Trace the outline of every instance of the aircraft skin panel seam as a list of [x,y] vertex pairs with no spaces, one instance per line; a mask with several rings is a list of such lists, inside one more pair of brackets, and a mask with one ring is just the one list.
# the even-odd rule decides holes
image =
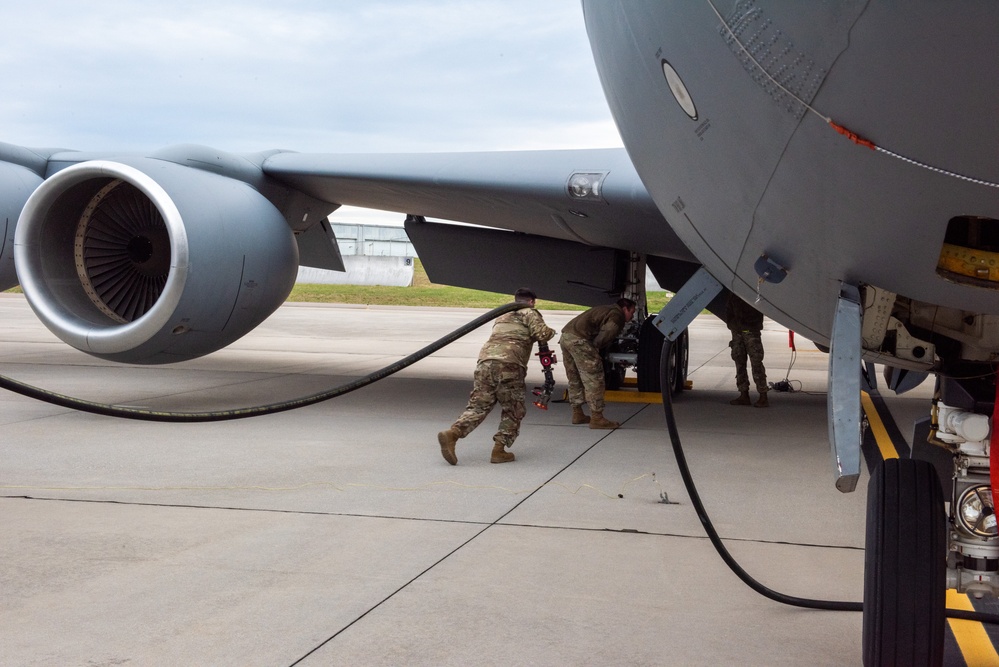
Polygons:
[[574,237],[577,241],[586,245],[596,245],[575,231],[562,216],[554,213],[550,216],[557,228]]
[[240,295],[244,287],[243,279],[245,278],[246,262],[246,257],[244,253],[242,260],[240,273],[239,288],[233,301],[230,311],[222,328],[227,328],[240,301]]
[[[788,136],[779,157],[775,162],[766,184],[761,190],[761,194],[754,206],[749,229],[748,229],[733,272],[738,276],[738,268],[744,266],[744,262],[754,263],[758,255],[754,252],[747,255],[749,242],[757,227],[757,217],[760,206],[767,199],[775,177],[780,170],[788,150],[798,136],[805,121],[810,115],[808,111],[826,120],[809,105],[820,93],[829,75],[841,57],[849,50],[851,43],[850,35],[869,7],[868,1],[849,27],[846,44],[831,61],[828,67],[824,69],[822,79],[814,88],[808,100],[803,100],[795,96],[796,100],[805,107],[806,112],[799,117],[794,129]],[[765,73],[770,76],[761,65],[757,65]],[[767,248],[760,248],[761,253]]]

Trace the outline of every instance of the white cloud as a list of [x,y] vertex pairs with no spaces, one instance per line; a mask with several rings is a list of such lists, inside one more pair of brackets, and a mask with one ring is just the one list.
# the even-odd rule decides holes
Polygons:
[[95,0],[85,3],[38,0],[3,10],[5,38],[0,44],[0,78],[6,90],[0,98],[0,141],[33,146],[59,146],[91,150],[152,150],[171,143],[194,142],[237,152],[281,148],[312,152],[432,151],[584,147],[620,145],[593,67],[578,0],[378,1],[293,2],[218,0],[214,2]]

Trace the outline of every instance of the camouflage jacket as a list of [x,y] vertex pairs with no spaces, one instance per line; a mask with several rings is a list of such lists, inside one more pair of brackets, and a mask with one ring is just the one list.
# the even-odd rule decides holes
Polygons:
[[490,337],[483,346],[478,357],[479,361],[492,359],[521,365],[526,368],[530,359],[534,341],[545,342],[555,336],[555,331],[547,326],[539,312],[532,308],[524,308],[502,315],[496,319]]
[[763,327],[763,322],[764,316],[751,305],[734,294],[730,294],[726,307],[726,323],[729,330],[734,331],[749,331],[760,332]]
[[599,350],[604,348],[616,338],[623,328],[625,323],[625,315],[620,306],[614,304],[594,307],[577,316],[568,322],[562,330],[563,334],[570,334],[588,341]]

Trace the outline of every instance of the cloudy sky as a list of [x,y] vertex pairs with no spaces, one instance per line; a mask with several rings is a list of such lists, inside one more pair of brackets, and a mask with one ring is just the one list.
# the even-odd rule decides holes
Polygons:
[[91,0],[87,2],[38,0],[10,4],[2,10],[4,37],[0,42],[0,141],[30,146],[54,146],[87,150],[145,151],[176,143],[200,143],[235,152],[282,148],[306,152],[391,152],[596,147],[620,145],[593,66],[578,0],[143,0]]

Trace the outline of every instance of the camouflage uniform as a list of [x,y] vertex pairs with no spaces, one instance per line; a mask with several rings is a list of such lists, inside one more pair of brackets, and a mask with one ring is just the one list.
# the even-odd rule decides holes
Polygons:
[[563,354],[562,360],[567,375],[570,404],[575,408],[587,403],[592,413],[602,413],[604,408],[605,381],[603,360],[599,351],[607,346],[618,336],[626,321],[625,313],[620,306],[613,304],[591,308],[573,319],[562,329],[560,344]]
[[481,349],[473,380],[473,387],[467,407],[451,427],[462,438],[472,432],[488,415],[495,404],[499,402],[502,412],[498,431],[494,437],[494,442],[509,448],[518,435],[520,424],[526,412],[524,403],[526,390],[524,380],[528,363],[535,341],[546,342],[555,335],[555,331],[547,326],[539,312],[531,307],[502,315],[496,319],[491,335]]
[[726,322],[732,337],[730,344],[732,357],[736,367],[736,384],[740,393],[748,393],[750,386],[746,367],[747,357],[751,364],[753,379],[758,392],[762,395],[768,391],[768,387],[765,369],[763,364],[764,350],[761,339],[761,332],[763,325],[763,315],[736,295],[731,294],[727,303]]

